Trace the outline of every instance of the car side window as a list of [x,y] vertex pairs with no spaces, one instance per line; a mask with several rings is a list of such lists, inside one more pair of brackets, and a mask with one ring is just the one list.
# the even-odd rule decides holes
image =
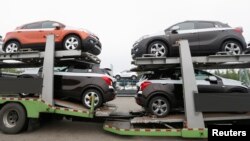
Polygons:
[[213,75],[206,73],[205,73],[201,71],[196,70],[195,72],[195,76],[196,80],[204,80],[208,78],[210,77],[208,76],[213,76]]
[[23,29],[37,29],[42,28],[42,23],[40,22],[36,23],[29,24],[23,27]]
[[201,29],[210,28],[215,28],[215,24],[210,22],[199,22],[197,25],[197,29]]
[[54,72],[67,72],[68,71],[68,67],[66,66],[62,66],[64,67],[56,67],[54,68]]
[[56,22],[48,21],[47,22],[43,22],[42,24],[42,28],[55,28],[53,27],[53,23],[54,23]]
[[175,25],[180,27],[180,30],[189,30],[194,29],[195,26],[194,23],[190,22],[185,22],[183,23],[182,23]]

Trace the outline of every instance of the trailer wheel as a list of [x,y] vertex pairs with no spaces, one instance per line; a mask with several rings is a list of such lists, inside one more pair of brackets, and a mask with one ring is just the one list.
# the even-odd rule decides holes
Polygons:
[[7,134],[16,134],[20,132],[26,127],[27,123],[26,111],[25,110],[20,104],[16,103],[10,103],[8,104],[7,104],[1,109],[0,114],[0,127],[1,131]]

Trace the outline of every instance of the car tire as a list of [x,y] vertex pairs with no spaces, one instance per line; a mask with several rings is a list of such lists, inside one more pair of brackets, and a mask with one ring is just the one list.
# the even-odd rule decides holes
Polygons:
[[132,80],[136,80],[137,78],[134,74],[131,78]]
[[82,102],[84,106],[85,107],[89,109],[91,108],[91,97],[94,96],[95,96],[95,101],[94,108],[97,108],[102,106],[103,102],[101,93],[97,90],[95,89],[90,89],[86,91],[83,93],[82,100]]
[[66,50],[77,50],[81,48],[81,41],[79,37],[75,35],[69,35],[64,39],[63,44],[63,48]]
[[150,113],[157,116],[158,117],[164,117],[169,114],[170,110],[170,105],[168,100],[164,97],[160,96],[157,96],[153,98],[149,101],[148,109]]
[[17,103],[8,103],[1,109],[0,114],[0,127],[1,131],[7,134],[16,134],[20,132],[27,127],[27,121],[28,121],[25,109],[19,104]]
[[224,42],[222,45],[222,51],[225,52],[226,52],[233,55],[238,55],[242,53],[242,47],[240,43],[232,40],[231,40]]
[[156,41],[152,42],[150,45],[149,43],[148,50],[148,54],[152,54],[156,56],[154,57],[166,57],[168,53],[168,48],[166,44],[160,41]]
[[121,77],[120,75],[116,75],[115,77],[118,81],[119,79],[120,81]]
[[20,43],[17,41],[11,41],[7,43],[4,48],[4,52],[7,53],[13,53],[18,52],[21,47]]

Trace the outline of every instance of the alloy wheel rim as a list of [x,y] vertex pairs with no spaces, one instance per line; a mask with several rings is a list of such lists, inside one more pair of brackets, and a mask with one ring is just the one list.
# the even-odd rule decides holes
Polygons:
[[167,103],[164,101],[160,99],[158,99],[154,101],[152,105],[152,109],[153,113],[154,113],[159,116],[161,116],[165,114],[167,112],[168,108]]
[[6,127],[11,128],[15,127],[19,119],[19,118],[18,114],[16,110],[10,110],[6,112],[5,111],[3,118],[3,122]]
[[152,45],[150,49],[150,53],[155,55],[157,57],[163,57],[166,53],[166,49],[164,45],[159,43],[156,43]]
[[6,53],[13,53],[18,51],[18,45],[15,43],[11,43],[7,45],[6,49]]
[[234,43],[230,42],[232,43],[227,43],[225,46],[225,51],[230,53],[234,55],[239,55],[241,53],[241,49],[239,45],[235,43]]
[[98,106],[97,105],[99,102],[99,97],[97,93],[95,92],[89,92],[85,95],[84,100],[85,103],[88,107],[92,107],[91,106],[92,99],[91,101],[92,97],[96,98],[94,100],[94,106]]
[[65,42],[65,48],[68,50],[74,50],[78,47],[79,43],[78,39],[74,37],[72,37],[68,38]]

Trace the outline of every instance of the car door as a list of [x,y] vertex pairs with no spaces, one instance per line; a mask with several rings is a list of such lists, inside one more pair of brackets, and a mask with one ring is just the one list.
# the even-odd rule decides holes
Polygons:
[[33,23],[25,25],[22,29],[17,30],[17,35],[21,41],[24,47],[39,46],[41,45],[42,41],[43,39],[44,41],[44,38],[42,32],[42,23],[40,22],[35,22],[37,23]]
[[206,53],[208,54],[219,51],[219,50],[216,40],[218,36],[222,31],[219,27],[214,24],[216,23],[210,22],[205,22],[201,21],[203,22],[197,22],[196,25],[199,38],[199,45],[201,49],[200,50],[201,53]]
[[[58,29],[54,29],[56,28],[52,25],[55,23],[56,23],[58,22],[50,21],[46,21],[42,23],[42,33],[44,37],[43,39],[44,39],[43,41],[45,45],[46,40],[46,36],[50,34],[54,34],[55,36],[55,41],[56,43],[60,42],[60,38],[62,35],[61,36],[62,32],[62,28]],[[58,24],[60,25],[59,22]]]
[[173,26],[172,27],[174,27],[178,26],[179,28],[176,32],[171,30],[171,28],[170,29],[169,33],[168,33],[170,37],[170,41],[172,46],[173,54],[179,54],[178,48],[178,44],[177,46],[176,42],[182,39],[184,39],[188,40],[192,55],[193,54],[194,54],[199,50],[199,46],[198,33],[196,31],[195,26],[195,22],[182,22],[184,23],[180,23]]
[[[196,84],[197,82],[198,92],[201,93],[220,93],[224,92],[223,84],[222,83],[221,79],[211,74],[204,71],[199,70],[195,70]],[[211,80],[211,77],[215,79]]]
[[128,71],[126,70],[121,72],[121,77],[128,77]]

